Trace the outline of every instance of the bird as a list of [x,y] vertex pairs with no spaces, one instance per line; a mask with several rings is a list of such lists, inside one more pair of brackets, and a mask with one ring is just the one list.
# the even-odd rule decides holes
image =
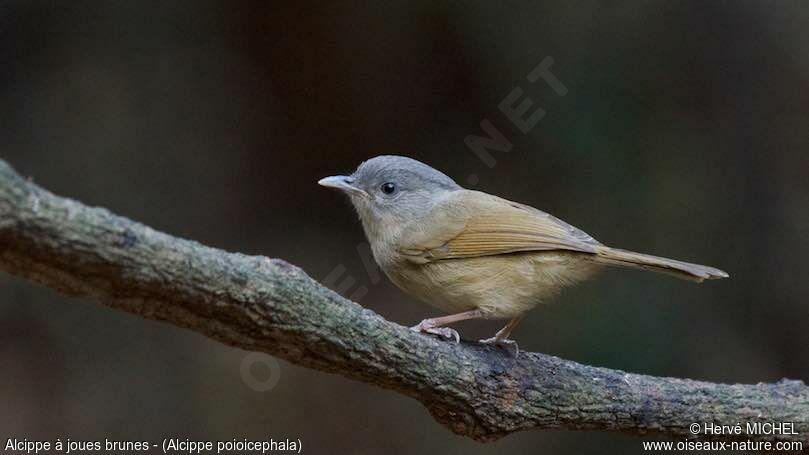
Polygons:
[[601,243],[585,232],[539,209],[483,192],[464,188],[448,176],[424,163],[408,157],[392,155],[380,155],[362,162],[352,174],[327,177],[318,181],[319,185],[339,190],[347,194],[359,217],[375,261],[390,280],[404,292],[442,311],[447,315],[425,319],[410,329],[460,342],[460,334],[447,325],[469,319],[500,319],[508,322],[493,336],[479,343],[518,347],[510,335],[528,311],[553,297],[564,288],[587,279],[604,266],[627,267],[662,273],[697,282],[729,277],[727,273],[717,268],[610,247]]

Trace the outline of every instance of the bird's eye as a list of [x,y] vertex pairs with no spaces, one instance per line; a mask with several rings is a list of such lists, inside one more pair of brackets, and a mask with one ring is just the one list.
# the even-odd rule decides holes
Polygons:
[[395,184],[391,182],[388,182],[381,185],[380,189],[384,194],[388,195],[393,194],[396,190],[397,188]]

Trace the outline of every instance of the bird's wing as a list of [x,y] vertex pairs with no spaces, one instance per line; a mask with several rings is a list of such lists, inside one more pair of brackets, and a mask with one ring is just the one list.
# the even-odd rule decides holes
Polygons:
[[586,233],[548,214],[531,207],[477,191],[461,190],[451,193],[434,207],[426,218],[405,227],[400,240],[400,253],[413,262],[422,263],[440,260],[476,257],[530,251],[563,250],[591,253],[595,253],[599,243]]

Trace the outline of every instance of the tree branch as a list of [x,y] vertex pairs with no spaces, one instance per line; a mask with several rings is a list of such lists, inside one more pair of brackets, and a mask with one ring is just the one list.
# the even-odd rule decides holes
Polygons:
[[784,380],[774,384],[731,385],[670,378],[659,378],[588,366],[542,354],[524,352],[514,359],[499,349],[466,342],[456,344],[415,333],[337,295],[283,260],[229,253],[165,234],[99,208],[92,208],[52,194],[21,177],[0,160],[0,268],[74,296],[90,297],[109,307],[194,330],[228,345],[275,355],[299,365],[333,373],[403,393],[422,402],[437,420],[456,433],[484,442],[515,431],[538,428],[600,429],[678,438],[693,437],[688,430],[691,423],[733,424],[751,422],[793,422],[797,435],[770,435],[712,436],[716,439],[807,441],[809,434],[809,388],[803,382]]

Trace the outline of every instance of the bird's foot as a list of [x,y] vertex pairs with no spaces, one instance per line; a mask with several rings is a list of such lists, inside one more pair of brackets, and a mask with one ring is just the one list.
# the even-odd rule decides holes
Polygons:
[[416,332],[433,334],[448,340],[453,340],[457,343],[459,343],[460,339],[459,333],[454,329],[447,327],[436,327],[430,319],[425,319],[410,329]]
[[519,348],[517,342],[513,340],[505,338],[499,338],[495,336],[490,338],[484,339],[479,340],[479,343],[498,346],[502,347],[513,354],[515,358],[519,353]]

